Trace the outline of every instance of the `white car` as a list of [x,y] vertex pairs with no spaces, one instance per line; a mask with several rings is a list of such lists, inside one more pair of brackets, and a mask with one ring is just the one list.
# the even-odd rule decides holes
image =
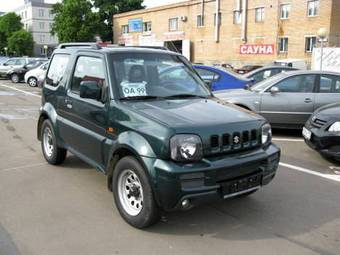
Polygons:
[[25,81],[28,85],[32,87],[36,87],[38,84],[39,78],[44,76],[48,67],[49,62],[46,62],[38,67],[27,72],[24,77]]

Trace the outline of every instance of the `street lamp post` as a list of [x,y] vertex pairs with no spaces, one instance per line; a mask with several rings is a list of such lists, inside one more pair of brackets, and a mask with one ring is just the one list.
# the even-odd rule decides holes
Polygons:
[[8,48],[6,47],[4,47],[5,53],[7,58],[8,54]]
[[46,45],[42,46],[44,47],[45,56],[47,59],[48,51],[48,46]]
[[323,63],[323,52],[324,42],[328,41],[327,40],[327,32],[326,28],[320,28],[318,31],[318,35],[320,43],[320,71],[322,71]]

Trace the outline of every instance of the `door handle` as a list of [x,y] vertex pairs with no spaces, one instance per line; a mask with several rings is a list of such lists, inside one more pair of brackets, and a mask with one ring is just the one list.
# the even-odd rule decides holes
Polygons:
[[312,99],[311,98],[307,98],[303,101],[306,103],[312,103]]
[[72,107],[72,100],[66,99],[65,100],[66,106],[68,109],[72,109],[73,105]]

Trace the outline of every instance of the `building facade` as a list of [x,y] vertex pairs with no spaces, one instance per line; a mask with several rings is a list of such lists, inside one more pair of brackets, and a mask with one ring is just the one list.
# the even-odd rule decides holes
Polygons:
[[34,56],[46,56],[46,54],[54,49],[58,44],[58,38],[54,35],[51,34],[51,30],[53,22],[54,16],[51,12],[53,6],[44,2],[44,0],[24,0],[24,5],[14,10],[15,13],[19,15],[26,31],[32,33],[34,42],[35,42],[34,49]]
[[190,0],[184,2],[153,8],[119,14],[113,17],[114,43],[129,45],[159,45],[174,46],[194,63],[217,64],[227,63],[237,66],[245,64],[267,64],[277,59],[294,58],[303,59],[310,65],[313,47],[319,47],[318,29],[325,28],[327,32],[327,39],[326,46],[333,47],[340,47],[340,0],[208,0]]

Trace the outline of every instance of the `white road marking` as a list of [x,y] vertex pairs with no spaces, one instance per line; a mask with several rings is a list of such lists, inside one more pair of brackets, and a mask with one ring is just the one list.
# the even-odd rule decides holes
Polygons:
[[280,161],[279,165],[290,169],[298,171],[312,175],[327,179],[338,182],[340,182],[340,176],[336,175],[326,174],[321,173],[305,168],[289,164],[281,162]]
[[0,169],[0,173],[3,172],[11,171],[14,170],[18,170],[26,168],[34,167],[38,166],[47,165],[47,162],[42,162],[44,163],[39,163],[28,165],[26,165],[15,167],[3,169]]
[[33,93],[29,92],[19,89],[9,86],[0,84],[0,86],[11,89],[17,91],[18,91],[27,95],[33,96],[41,98],[41,96]]
[[288,138],[272,138],[273,141],[280,141],[295,142],[304,142],[304,139],[300,139]]

